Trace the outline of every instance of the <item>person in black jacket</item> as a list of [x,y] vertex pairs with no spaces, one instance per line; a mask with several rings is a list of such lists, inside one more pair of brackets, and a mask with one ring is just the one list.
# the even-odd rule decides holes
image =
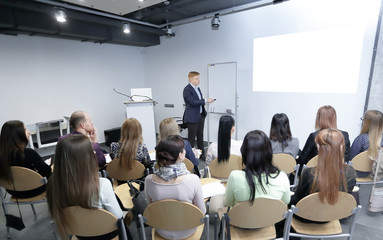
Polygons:
[[[317,145],[316,147],[315,138],[319,131],[326,129],[332,128],[333,129],[337,129],[337,117],[335,109],[329,105],[325,105],[318,109],[316,118],[315,127],[316,131],[310,134],[305,144],[303,149],[298,158],[297,161],[300,165],[307,164],[307,162],[318,154]],[[344,161],[346,162],[350,161],[350,142],[348,133],[344,131],[339,130],[342,134],[344,138],[345,144],[345,148]]]
[[[45,163],[37,152],[32,149],[26,148],[30,134],[28,130],[21,121],[13,120],[3,124],[0,137],[0,181],[4,181],[11,184],[13,181],[10,166],[18,166],[27,168],[36,171],[42,176],[48,178],[51,174],[51,167]],[[7,190],[11,195],[21,198],[26,198],[35,196],[45,191],[45,184],[41,187],[30,191],[18,192]]]

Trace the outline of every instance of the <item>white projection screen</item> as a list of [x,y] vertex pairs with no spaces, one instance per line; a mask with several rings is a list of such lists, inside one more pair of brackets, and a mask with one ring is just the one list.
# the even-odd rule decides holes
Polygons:
[[258,92],[293,92],[316,93],[355,93],[357,90],[361,57],[364,35],[364,28],[363,24],[332,28],[320,29],[315,31],[311,31],[260,38],[253,39],[253,91]]

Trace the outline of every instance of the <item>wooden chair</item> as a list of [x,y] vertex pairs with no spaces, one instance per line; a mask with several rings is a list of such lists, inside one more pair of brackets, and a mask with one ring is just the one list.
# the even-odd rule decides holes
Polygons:
[[306,166],[310,168],[312,167],[316,167],[318,163],[318,155],[317,155],[311,159],[307,162]]
[[[230,209],[228,213],[230,228],[230,235],[231,239],[243,239],[245,240],[250,239],[274,239],[276,236],[276,232],[274,224],[284,219],[287,214],[287,205],[280,200],[261,198],[256,198],[251,206],[249,201],[241,202]],[[222,239],[225,239],[225,233],[227,224],[225,216],[222,219],[222,225],[224,229],[222,232]]]
[[164,239],[157,233],[155,231],[156,228],[163,230],[172,231],[181,231],[190,229],[197,228],[195,233],[187,239],[200,239],[204,229],[205,231],[206,239],[209,239],[209,215],[205,216],[199,208],[192,204],[185,202],[169,199],[163,200],[149,204],[145,210],[144,215],[139,214],[139,220],[141,227],[142,240],[146,240],[146,237],[144,229],[144,222],[152,227],[152,239]]
[[[185,158],[183,162],[185,165],[188,171],[192,173],[194,172],[194,164],[187,158]],[[157,169],[160,167],[156,164],[155,167]]]
[[[7,205],[17,205],[16,198],[12,196],[8,198],[6,190],[17,191],[15,192],[28,191],[33,190],[42,186],[47,183],[47,179],[36,172],[30,169],[22,167],[12,166],[11,168],[13,179],[13,184],[9,183],[1,182],[0,187],[4,188],[4,190],[0,188],[0,194],[2,202],[2,206],[5,214],[8,214],[8,210]],[[45,192],[36,196],[28,198],[17,198],[17,200],[20,205],[25,204],[31,205],[32,210],[35,216],[37,211],[35,211],[34,204],[46,202],[46,194]],[[7,238],[10,238],[10,229],[11,228],[7,227]]]
[[273,154],[273,163],[279,170],[283,170],[286,174],[294,174],[294,181],[292,185],[290,185],[291,190],[292,189],[298,186],[298,172],[300,165],[296,163],[296,160],[289,154],[281,153],[277,153],[279,154]]
[[[358,171],[367,172],[372,172],[372,166],[373,162],[368,156],[368,152],[366,151],[362,152],[357,155],[351,160],[353,168]],[[373,184],[373,179],[369,176],[365,177],[356,177],[357,185],[368,184]],[[377,183],[383,183],[383,180],[379,181],[375,182]]]
[[[355,198],[350,194],[343,192],[339,192],[339,197],[337,203],[333,205],[326,203],[322,203],[319,199],[319,193],[314,193],[307,196],[299,201],[296,206],[292,206],[287,217],[284,232],[284,239],[289,239],[290,236],[294,237],[311,238],[346,238],[351,239],[357,216],[362,206],[356,206]],[[339,219],[345,218],[352,215],[348,232],[343,233]],[[292,216],[295,215],[312,221],[323,222],[328,222],[326,223],[308,223],[302,222]],[[290,232],[292,226],[296,233]]]
[[[123,181],[127,182],[127,181],[140,179],[144,177],[147,172],[145,166],[141,163],[137,161],[134,161],[132,169],[128,170],[121,167],[120,164],[120,159],[116,158],[106,165],[106,169],[107,175],[112,178],[119,181]],[[132,197],[130,194],[130,189],[127,183],[125,183],[118,186],[114,185],[114,191],[116,195],[117,195],[123,206],[127,210],[132,209],[133,205],[132,201]],[[138,184],[133,183],[138,190],[140,188]]]
[[207,165],[208,172],[210,172],[210,176],[208,177],[216,178],[227,179],[232,171],[235,170],[241,170],[244,168],[242,164],[242,160],[241,156],[234,155],[230,155],[229,160],[225,162],[221,163],[218,163],[218,158],[214,159],[208,167]]
[[64,214],[66,218],[69,225],[66,232],[77,237],[74,239],[83,239],[80,237],[85,237],[89,239],[95,238],[100,239],[111,239],[116,240],[118,239],[123,240],[127,239],[127,235],[122,218],[119,219],[111,213],[103,209],[87,209],[77,206],[72,206],[64,209]]
[[146,173],[146,169],[144,165],[138,161],[133,161],[132,168],[130,170],[122,168],[120,164],[120,159],[116,158],[109,163],[107,164],[106,169],[108,176],[116,180],[122,181],[126,181],[139,179],[144,177]]

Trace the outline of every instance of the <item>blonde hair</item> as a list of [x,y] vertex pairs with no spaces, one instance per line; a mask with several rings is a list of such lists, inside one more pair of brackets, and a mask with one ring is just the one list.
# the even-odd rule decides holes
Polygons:
[[89,138],[84,135],[80,134],[78,135],[72,135],[64,139],[57,144],[54,161],[54,171],[48,182],[47,195],[48,205],[50,213],[55,222],[62,239],[65,239],[68,231],[68,222],[63,212],[66,207],[74,206],[78,206],[89,209],[93,208],[92,203],[97,203],[99,198],[99,189],[98,162],[95,155]]
[[331,106],[330,105],[326,105],[319,108],[316,116],[315,129],[317,130],[321,130],[329,128],[337,129],[337,117],[335,109]]
[[159,129],[159,141],[164,140],[167,136],[174,135],[179,135],[180,133],[180,128],[175,119],[173,118],[166,118],[160,122]]
[[315,170],[313,182],[310,193],[319,192],[319,198],[322,203],[326,199],[329,204],[335,204],[338,199],[339,187],[343,185],[344,191],[347,191],[347,187],[346,182],[344,168],[344,157],[345,147],[344,136],[339,130],[333,129],[324,129],[318,133],[315,139],[316,144],[318,144],[318,164]]
[[121,167],[128,169],[132,169],[132,165],[134,160],[136,160],[137,152],[139,144],[142,144],[143,140],[142,135],[142,127],[140,123],[136,118],[130,118],[125,120],[122,126],[121,131],[121,137],[119,142],[120,144],[119,154],[120,162]]
[[194,71],[192,71],[188,73],[188,77],[189,79],[195,76],[199,76],[200,74],[201,73]]
[[378,149],[380,146],[382,138],[383,130],[383,116],[382,112],[375,110],[370,110],[364,113],[363,124],[361,132],[361,134],[368,134],[369,138],[369,142],[368,155],[370,159],[375,160],[378,156]]

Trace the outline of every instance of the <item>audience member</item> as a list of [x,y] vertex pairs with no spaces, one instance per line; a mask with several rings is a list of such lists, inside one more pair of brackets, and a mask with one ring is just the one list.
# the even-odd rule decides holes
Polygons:
[[121,130],[121,137],[119,142],[115,142],[111,143],[111,154],[112,158],[120,158],[120,163],[123,168],[127,169],[131,169],[134,160],[138,161],[145,165],[146,167],[150,166],[151,161],[147,147],[143,142],[142,133],[142,127],[140,123],[137,119],[133,118],[129,118],[124,121]]
[[270,137],[272,148],[274,154],[280,153],[284,153],[289,154],[295,158],[296,158],[299,152],[299,141],[297,138],[293,138],[291,133],[289,120],[286,114],[282,113],[278,113],[273,116],[271,124],[270,133]]
[[[310,134],[304,146],[304,147],[297,160],[297,162],[302,166],[318,154],[318,152],[315,141],[315,138],[319,131],[330,128],[337,129],[337,118],[335,109],[332,106],[326,105],[319,108],[316,117],[315,127],[316,131]],[[349,136],[347,132],[339,130],[343,134],[345,143],[345,148],[344,161],[347,162],[350,160],[350,145]]]
[[[180,133],[180,129],[177,123],[174,118],[166,118],[160,122],[159,129],[159,140],[162,140],[171,135],[179,135]],[[199,161],[195,156],[190,143],[186,140],[184,140],[184,142],[186,153],[186,158],[190,160],[196,168],[199,165]]]
[[344,162],[345,143],[343,134],[339,130],[333,129],[324,129],[316,135],[315,140],[318,150],[318,166],[311,168],[307,168],[303,170],[299,184],[295,193],[292,197],[291,205],[296,204],[299,200],[312,193],[319,192],[319,198],[321,202],[326,202],[330,204],[334,204],[338,201],[339,191],[351,193],[356,183],[356,174],[355,170]]
[[206,160],[206,165],[210,165],[211,162],[216,158],[218,158],[218,162],[224,162],[228,161],[231,154],[241,156],[240,149],[243,141],[238,141],[232,138],[233,134],[235,130],[235,121],[233,117],[229,116],[222,116],[219,121],[218,136],[218,142],[214,142],[210,144],[207,151]]
[[[153,174],[147,176],[145,180],[145,193],[149,204],[155,202],[166,199],[173,199],[186,202],[191,203],[200,208],[203,213],[205,213],[206,209],[202,193],[201,183],[197,175],[191,174],[190,173],[183,162],[186,153],[184,147],[184,140],[178,135],[170,135],[159,142],[156,148],[156,158],[159,169]],[[167,231],[156,228],[156,232],[163,237],[167,239],[184,239],[192,235],[196,229],[195,228],[184,231]]]
[[243,165],[245,165],[245,169],[232,171],[228,179],[225,196],[225,206],[233,206],[242,201],[249,201],[252,205],[255,198],[260,198],[279,199],[288,204],[290,201],[290,184],[287,175],[282,171],[278,170],[272,163],[272,150],[270,140],[264,132],[257,130],[255,130],[248,133],[245,137],[241,149]]
[[[364,151],[368,151],[368,157],[373,161],[377,159],[378,155],[378,149],[383,146],[383,140],[382,136],[383,132],[383,116],[382,112],[375,110],[368,110],[364,115],[363,120],[363,124],[362,129],[360,135],[356,137],[351,147],[351,154],[350,159],[352,160],[355,156]],[[364,177],[368,176],[371,172],[363,172],[357,171],[358,177]]]
[[89,209],[96,208],[102,208],[112,213],[118,218],[122,217],[122,212],[116,198],[110,181],[106,178],[99,178],[96,157],[93,151],[91,141],[84,134],[75,134],[64,139],[57,144],[55,155],[55,162],[53,174],[48,183],[47,195],[49,211],[52,217],[55,222],[62,239],[66,239],[65,230],[68,226],[68,221],[62,211],[67,207],[74,206],[78,206]]
[[97,142],[97,137],[96,130],[93,126],[93,123],[90,116],[86,112],[80,111],[77,111],[73,112],[70,118],[70,125],[74,130],[73,132],[67,135],[65,135],[59,138],[58,142],[59,142],[67,137],[71,135],[76,135],[81,134],[85,135],[89,137],[92,143],[92,146],[97,158],[99,168],[103,168],[106,164],[106,160],[103,152],[101,148]]
[[[13,183],[13,178],[10,166],[18,166],[27,168],[36,171],[42,176],[48,178],[51,174],[51,168],[45,163],[37,152],[32,149],[25,147],[27,146],[30,133],[21,121],[13,120],[14,121],[9,121],[3,124],[0,137],[0,180],[9,183]],[[11,195],[20,198],[26,198],[35,196],[45,191],[45,185],[30,191],[16,192],[11,190],[7,190]]]

